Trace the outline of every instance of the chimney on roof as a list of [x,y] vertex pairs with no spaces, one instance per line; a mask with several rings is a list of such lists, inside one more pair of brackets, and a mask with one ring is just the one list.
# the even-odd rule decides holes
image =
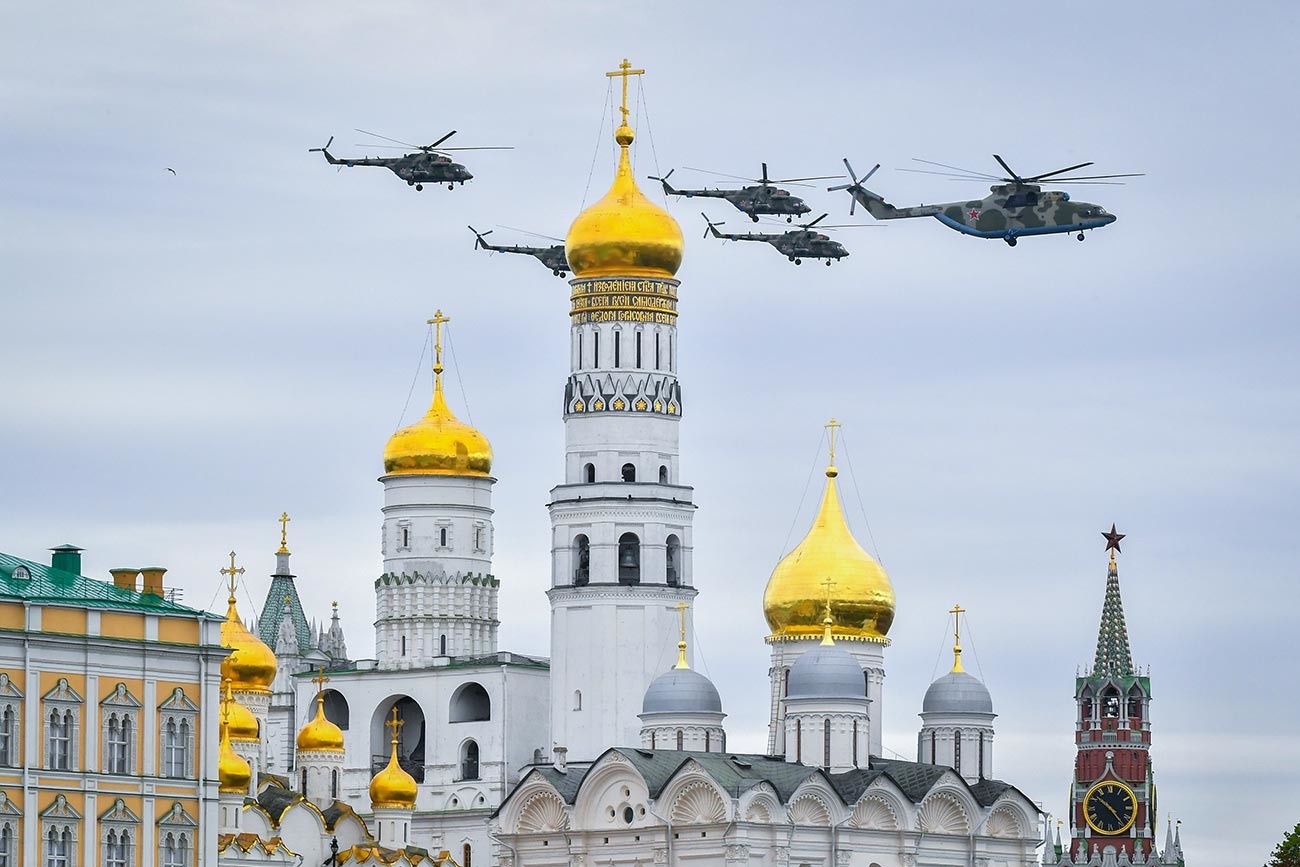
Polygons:
[[162,567],[144,567],[140,571],[143,580],[141,592],[147,594],[152,594],[160,596],[164,595],[163,582],[163,576],[167,570]]
[[552,749],[553,767],[560,772],[566,772],[567,768],[567,747],[563,746],[555,745]]
[[74,545],[67,544],[52,548],[51,567],[66,572],[76,575],[81,575],[81,552],[84,550]]
[[136,591],[137,587],[137,577],[140,573],[140,570],[135,568],[115,568],[109,570],[114,586],[121,589]]

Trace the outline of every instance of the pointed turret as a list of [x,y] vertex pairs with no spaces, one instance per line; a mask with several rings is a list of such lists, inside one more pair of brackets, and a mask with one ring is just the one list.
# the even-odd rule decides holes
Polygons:
[[1094,676],[1128,677],[1134,674],[1129,640],[1120,591],[1115,553],[1119,551],[1119,540],[1125,536],[1116,532],[1113,524],[1109,534],[1102,533],[1107,538],[1110,557],[1106,589],[1098,635],[1093,671]]

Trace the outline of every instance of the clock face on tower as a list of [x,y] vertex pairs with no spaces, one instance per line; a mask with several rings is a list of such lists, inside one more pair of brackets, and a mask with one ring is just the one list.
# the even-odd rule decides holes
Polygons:
[[1133,826],[1136,816],[1137,803],[1133,790],[1123,783],[1115,780],[1104,780],[1093,785],[1084,796],[1083,803],[1084,818],[1091,829],[1100,834],[1107,835],[1115,835],[1122,834]]

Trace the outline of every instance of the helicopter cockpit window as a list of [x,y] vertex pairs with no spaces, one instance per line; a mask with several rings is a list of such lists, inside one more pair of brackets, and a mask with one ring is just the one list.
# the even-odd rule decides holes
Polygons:
[[1009,196],[1006,201],[1005,207],[1009,208],[1026,207],[1037,207],[1039,198],[1038,193],[1034,191],[1023,191],[1025,192],[1015,193]]

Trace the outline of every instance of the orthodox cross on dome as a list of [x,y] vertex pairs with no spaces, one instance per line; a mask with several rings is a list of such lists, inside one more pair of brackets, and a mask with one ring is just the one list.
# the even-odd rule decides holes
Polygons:
[[678,644],[679,656],[677,663],[675,669],[688,669],[689,665],[687,661],[686,654],[687,643],[686,638],[686,612],[689,606],[684,600],[677,602],[675,607],[679,614],[679,640]]
[[622,77],[622,101],[620,109],[622,116],[622,126],[629,126],[628,121],[629,110],[628,105],[628,78],[633,75],[641,75],[645,74],[645,69],[632,69],[629,60],[624,58],[617,71],[606,72],[607,77]]
[[443,325],[450,322],[450,318],[444,315],[439,308],[432,319],[427,320],[427,324],[435,326],[435,341],[434,346],[435,354],[435,358],[433,370],[436,376],[440,377],[443,371],[442,356],[442,345],[441,338]]
[[324,686],[330,679],[324,673],[323,667],[317,666],[315,669],[315,673],[311,679],[312,683],[316,684],[318,695],[323,692]]
[[400,730],[405,722],[400,718],[398,710],[396,706],[393,706],[391,714],[391,718],[384,725],[392,729],[391,743],[395,748],[399,741]]
[[234,600],[237,578],[245,572],[244,567],[236,567],[236,553],[232,550],[229,554],[230,562],[230,567],[220,569],[220,574],[228,576],[228,589],[232,601]]
[[954,616],[954,664],[952,670],[954,672],[964,672],[961,660],[962,649],[960,643],[960,614],[967,612],[959,604],[955,604],[953,608],[947,612]]
[[831,608],[832,592],[835,582],[828,576],[822,584],[826,589],[825,614],[823,621],[823,634],[822,645],[833,645],[833,641],[831,635],[834,622]]
[[829,433],[830,442],[829,447],[830,466],[834,466],[835,460],[835,449],[837,432],[843,425],[832,417],[825,426]]
[[291,520],[287,512],[283,512],[279,519],[278,519],[282,526],[281,531],[281,542],[280,547],[277,553],[282,554],[286,554],[290,553],[287,547],[287,525]]

